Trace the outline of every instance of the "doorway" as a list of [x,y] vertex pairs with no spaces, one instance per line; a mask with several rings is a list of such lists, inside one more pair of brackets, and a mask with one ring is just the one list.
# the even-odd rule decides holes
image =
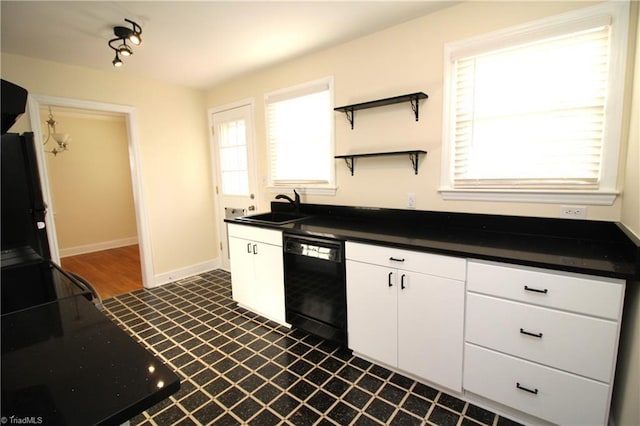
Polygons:
[[230,270],[228,237],[225,219],[249,214],[256,211],[258,206],[258,199],[257,195],[254,117],[254,100],[248,100],[209,110],[209,118],[212,131],[211,143],[212,161],[213,169],[216,170],[214,183],[218,209],[218,233],[220,237],[221,267],[226,270]]
[[[44,142],[47,135],[43,133],[40,117],[40,111],[43,106],[55,108],[69,108],[91,113],[119,115],[123,118],[126,124],[127,149],[128,153],[128,168],[130,173],[131,193],[133,201],[142,281],[143,287],[152,287],[153,272],[149,238],[141,184],[141,174],[136,112],[135,108],[118,105],[36,95],[30,95],[28,104],[32,130],[34,135],[44,199],[48,206],[49,212],[56,212],[56,207],[46,157],[53,154],[45,152]],[[48,214],[45,219],[50,247],[52,260],[59,264],[61,256],[56,225],[53,214]],[[96,215],[104,214],[104,212],[96,211]],[[73,149],[72,141],[69,148]],[[68,153],[57,154],[63,156]]]
[[[142,283],[135,213],[130,174],[126,118],[123,113],[118,113],[42,105],[40,112],[49,182],[53,205],[47,211],[54,219],[60,257],[60,265],[66,270],[81,276],[92,284],[103,299],[142,288]],[[58,132],[58,139],[68,139],[63,150],[56,141],[54,131]],[[55,129],[44,123],[54,123]]]

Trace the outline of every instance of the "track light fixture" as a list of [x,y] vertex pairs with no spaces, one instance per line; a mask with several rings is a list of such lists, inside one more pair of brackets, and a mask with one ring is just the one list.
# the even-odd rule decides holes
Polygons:
[[[123,63],[119,56],[127,57],[133,54],[133,49],[127,44],[127,40],[134,45],[140,45],[142,41],[141,35],[142,31],[141,27],[135,22],[128,19],[123,19],[132,25],[132,28],[117,26],[113,27],[114,34],[116,37],[110,40],[108,44],[115,52],[115,57],[111,63],[116,67],[121,67]],[[117,42],[117,46],[113,45]]]

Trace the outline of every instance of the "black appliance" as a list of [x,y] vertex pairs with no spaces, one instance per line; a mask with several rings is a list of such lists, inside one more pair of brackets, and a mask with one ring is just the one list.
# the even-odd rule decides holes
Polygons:
[[330,239],[307,237],[285,233],[283,237],[284,268],[286,321],[293,326],[323,338],[347,346],[347,317],[344,242]]
[[45,223],[46,208],[42,195],[34,143],[33,133],[15,134],[6,133],[13,125],[19,116],[24,113],[27,99],[27,90],[5,80],[1,80],[1,102],[2,110],[1,121],[2,133],[0,145],[1,195],[1,247],[2,251],[26,246],[31,248],[44,259],[50,259],[50,254]]
[[5,133],[25,110],[27,95],[26,90],[2,79],[2,133],[0,142],[1,228],[0,232],[1,248],[1,314],[5,314],[63,298],[75,294],[83,294],[100,308],[101,302],[97,293],[89,283],[76,275],[64,271],[52,262],[45,221],[46,207],[43,197],[36,155],[33,133],[25,133],[21,135],[13,133]]
[[2,251],[24,246],[30,247],[44,259],[50,259],[50,252],[45,224],[46,207],[42,195],[35,151],[33,133],[24,133],[23,135],[13,134],[2,134],[0,143],[1,155],[1,243]]
[[2,79],[0,83],[1,103],[1,134],[4,135],[12,127],[15,122],[25,111],[28,93],[26,89]]

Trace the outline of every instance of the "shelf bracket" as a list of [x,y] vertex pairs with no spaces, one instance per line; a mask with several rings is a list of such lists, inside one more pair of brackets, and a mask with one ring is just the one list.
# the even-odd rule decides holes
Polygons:
[[351,173],[351,176],[354,176],[354,172],[355,158],[353,157],[345,157],[344,159],[346,164],[349,169]]
[[411,107],[414,112],[415,116],[415,121],[419,121],[419,104],[420,98],[416,95],[412,95],[410,98]]
[[417,152],[412,152],[408,154],[412,163],[415,174],[416,176],[418,173],[418,169],[419,153]]
[[344,110],[347,119],[351,125],[351,128],[353,131],[354,127],[354,109],[352,108],[348,108]]

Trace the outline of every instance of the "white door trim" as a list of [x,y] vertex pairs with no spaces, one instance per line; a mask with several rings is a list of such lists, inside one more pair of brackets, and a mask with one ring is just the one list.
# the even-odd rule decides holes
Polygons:
[[[51,211],[53,206],[43,143],[42,127],[39,119],[41,105],[46,105],[122,113],[126,116],[129,147],[129,162],[130,166],[139,245],[143,286],[149,288],[154,286],[154,281],[152,249],[142,184],[142,172],[137,114],[135,107],[66,98],[29,94],[28,104],[31,126],[34,136],[38,165],[44,200]],[[47,228],[52,260],[59,264],[60,256],[55,225],[52,215],[48,214],[45,218]]]
[[[217,163],[216,154],[216,144],[214,139],[213,130],[215,125],[213,118],[214,114],[248,106],[250,110],[251,117],[253,140],[249,148],[253,151],[248,153],[248,166],[254,170],[252,181],[249,185],[254,188],[256,211],[260,211],[260,198],[258,182],[255,130],[255,98],[248,98],[208,109],[208,116],[210,156],[210,163],[212,166],[212,174],[213,189],[220,186],[218,175],[219,173],[214,168]],[[224,225],[224,216],[223,212],[224,206],[220,205],[219,194],[214,194],[214,198],[218,207],[214,209],[217,212],[216,231],[221,240],[226,233],[221,229]],[[222,257],[224,253],[220,251],[221,268],[226,269],[228,262]]]

